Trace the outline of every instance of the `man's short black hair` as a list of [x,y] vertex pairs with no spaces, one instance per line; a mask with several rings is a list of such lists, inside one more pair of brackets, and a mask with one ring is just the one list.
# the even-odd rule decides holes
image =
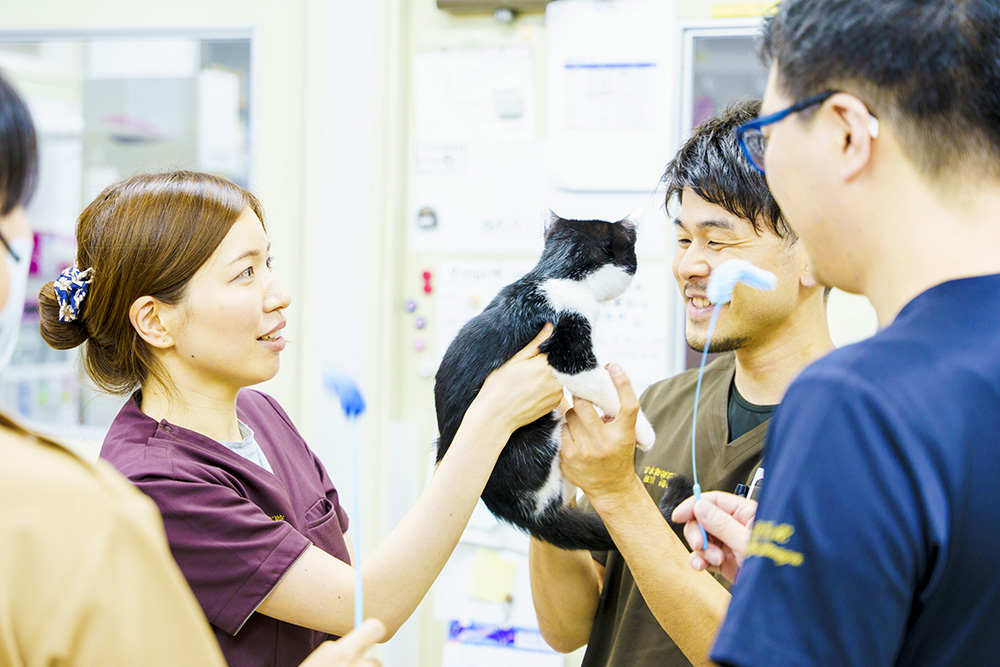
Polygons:
[[0,215],[6,215],[15,208],[27,205],[34,193],[38,174],[38,162],[36,132],[29,112],[24,102],[0,73]]
[[763,57],[778,64],[780,90],[795,100],[830,89],[843,90],[859,96],[877,117],[889,120],[897,131],[904,151],[923,173],[936,177],[953,171],[956,166],[973,166],[989,176],[1000,177],[1000,2],[996,0],[783,0],[776,14],[764,22]]
[[684,188],[689,188],[705,201],[723,208],[732,214],[750,222],[759,233],[762,225],[780,237],[792,241],[797,238],[785,221],[778,205],[771,194],[763,175],[752,167],[741,151],[735,132],[738,125],[756,118],[760,110],[760,99],[745,99],[732,104],[724,111],[699,125],[667,166],[661,180],[666,185],[666,201],[668,206],[675,197],[682,202]]

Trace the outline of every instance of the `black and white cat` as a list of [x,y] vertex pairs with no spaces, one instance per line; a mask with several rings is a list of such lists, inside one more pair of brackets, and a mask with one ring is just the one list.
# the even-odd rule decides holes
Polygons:
[[[616,298],[628,288],[636,271],[635,228],[630,222],[578,221],[555,217],[546,230],[544,248],[539,262],[528,274],[502,289],[483,312],[465,324],[451,343],[436,374],[435,399],[439,431],[437,461],[443,457],[455,435],[465,413],[488,375],[533,339],[546,322],[554,323],[553,333],[539,348],[546,356],[558,379],[574,396],[591,401],[607,415],[615,415],[621,407],[617,392],[606,370],[598,362],[592,347],[593,323],[600,302]],[[613,548],[613,542],[598,515],[564,505],[567,489],[560,470],[559,453],[563,416],[557,410],[517,430],[505,446],[481,497],[494,515],[560,548],[602,550]],[[641,411],[636,424],[637,447],[645,451],[653,445],[656,434]],[[680,498],[672,493],[662,504],[666,514]]]

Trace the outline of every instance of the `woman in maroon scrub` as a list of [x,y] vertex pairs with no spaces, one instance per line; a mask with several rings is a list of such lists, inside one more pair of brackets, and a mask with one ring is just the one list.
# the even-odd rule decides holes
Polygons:
[[[289,296],[274,277],[260,204],[251,193],[224,179],[189,171],[135,176],[108,187],[81,215],[77,229],[77,262],[40,294],[43,338],[61,350],[85,343],[83,362],[88,375],[101,388],[129,397],[110,429],[100,454],[154,500],[162,514],[171,550],[204,610],[230,665],[296,665],[325,638],[346,633],[353,621],[353,578],[346,516],[327,472],[275,399],[247,387],[272,378],[278,371]],[[364,562],[365,616],[383,619],[391,636],[413,612],[453,551],[501,450],[513,431],[557,407],[563,393],[537,346],[548,334],[548,326],[536,340],[488,378],[427,488],[412,509]]]

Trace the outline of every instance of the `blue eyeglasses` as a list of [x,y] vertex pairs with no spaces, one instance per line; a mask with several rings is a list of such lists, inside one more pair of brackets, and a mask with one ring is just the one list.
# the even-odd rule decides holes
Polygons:
[[[823,103],[829,98],[840,91],[828,90],[801,100],[782,110],[739,125],[735,130],[739,143],[744,154],[752,166],[760,173],[764,174],[764,155],[767,144],[767,139],[761,131],[763,127],[781,121],[790,115]],[[878,120],[871,114],[869,131],[874,139],[878,137]]]

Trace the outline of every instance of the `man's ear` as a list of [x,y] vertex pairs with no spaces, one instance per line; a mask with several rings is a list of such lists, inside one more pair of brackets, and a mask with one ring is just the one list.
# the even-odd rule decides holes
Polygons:
[[141,338],[154,348],[167,349],[173,345],[173,338],[161,318],[165,305],[151,296],[142,296],[135,300],[129,308],[129,319],[133,327]]
[[803,267],[800,277],[800,285],[805,288],[810,289],[820,286],[820,284],[816,279],[811,270],[811,266],[808,261]]
[[801,265],[801,271],[799,279],[800,286],[807,289],[811,289],[820,285],[814,276],[811,270],[811,262],[807,250],[800,239],[796,239],[792,246],[792,250],[795,254],[795,262]]
[[860,99],[848,93],[837,93],[823,106],[828,112],[840,135],[839,141],[841,162],[840,171],[842,177],[846,182],[855,179],[869,164],[872,158],[875,140],[878,135],[878,121],[873,118],[865,104]]

